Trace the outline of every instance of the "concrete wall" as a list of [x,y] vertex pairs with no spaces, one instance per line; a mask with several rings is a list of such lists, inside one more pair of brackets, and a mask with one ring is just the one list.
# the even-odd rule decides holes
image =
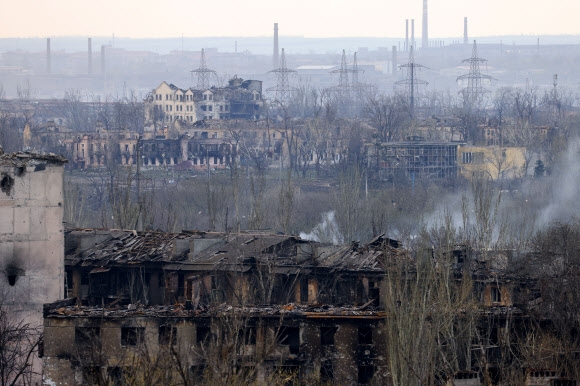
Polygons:
[[[42,325],[42,304],[63,299],[64,267],[63,191],[63,171],[62,162],[54,163],[46,160],[30,159],[24,160],[13,157],[0,159],[0,180],[6,182],[0,194],[0,292],[5,306],[31,313],[37,316],[38,325]],[[10,280],[11,275],[17,275]]]
[[63,158],[56,156],[37,156],[21,153],[13,155],[0,154],[0,300],[7,309],[14,322],[26,321],[33,328],[43,328],[43,304],[64,298],[64,240],[63,217]]

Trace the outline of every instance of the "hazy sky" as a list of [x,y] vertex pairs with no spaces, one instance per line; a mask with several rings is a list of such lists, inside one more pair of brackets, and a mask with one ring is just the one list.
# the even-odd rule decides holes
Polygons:
[[[347,36],[404,37],[405,19],[415,19],[415,38],[421,39],[422,0],[357,0],[202,0],[101,0],[97,1],[75,0],[0,0],[0,37],[52,37],[69,35],[82,36],[110,36],[114,33],[118,37],[178,37],[227,36],[268,36],[272,34],[273,22],[279,22],[281,36],[330,37]],[[580,34],[580,0],[558,0],[552,1],[520,0],[429,0],[429,36],[445,38],[463,35],[463,16],[468,16],[470,36],[512,35]]]

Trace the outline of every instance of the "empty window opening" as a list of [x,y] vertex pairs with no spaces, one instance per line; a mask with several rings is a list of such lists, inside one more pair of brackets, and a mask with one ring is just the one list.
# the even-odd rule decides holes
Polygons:
[[171,342],[171,345],[176,345],[177,343],[177,328],[173,326],[169,325],[160,325],[159,328],[159,336],[158,341],[160,345],[169,345]]
[[10,196],[11,190],[14,184],[14,179],[8,175],[7,174],[3,174],[1,179],[0,182],[0,190],[6,194],[8,196]]
[[121,346],[135,346],[139,345],[143,343],[144,333],[144,327],[121,327]]
[[239,330],[238,336],[240,344],[249,345],[255,345],[256,343],[256,327],[247,327],[247,328]]
[[94,344],[100,340],[100,327],[75,327],[75,345],[82,346],[89,346]]
[[285,345],[289,346],[290,354],[299,354],[300,338],[300,328],[296,327],[282,326],[279,331],[278,339],[279,345]]
[[372,328],[369,326],[360,326],[358,329],[359,344],[364,345],[372,344],[373,342],[372,332]]
[[199,379],[203,378],[206,368],[206,366],[204,365],[194,365],[189,368],[190,375],[191,374],[192,375],[194,379]]
[[359,365],[358,368],[358,383],[361,384],[366,384],[370,383],[374,375],[374,370],[375,372],[374,366],[370,365]]
[[501,302],[501,292],[499,288],[497,287],[491,287],[491,301],[495,303],[497,303]]
[[377,308],[380,304],[380,292],[379,283],[377,282],[369,281],[369,295],[368,293],[369,300],[373,300],[372,304],[371,305]]
[[116,366],[112,367],[108,367],[107,369],[107,373],[109,381],[108,385],[117,386],[122,386],[123,384],[123,371],[122,367]]
[[335,344],[335,334],[337,330],[337,326],[321,326],[320,329],[321,345],[324,346],[330,346]]
[[302,279],[300,282],[300,302],[303,303],[308,303],[308,279],[306,278],[302,278]]
[[333,363],[332,360],[323,360],[322,362],[321,360],[320,373],[320,380],[322,384],[331,383],[334,379]]
[[206,326],[197,326],[196,329],[196,340],[198,344],[205,344],[209,339],[211,331],[210,327]]
[[102,380],[101,379],[101,368],[98,366],[82,366],[81,371],[82,375],[83,383],[84,384],[88,385],[101,384]]

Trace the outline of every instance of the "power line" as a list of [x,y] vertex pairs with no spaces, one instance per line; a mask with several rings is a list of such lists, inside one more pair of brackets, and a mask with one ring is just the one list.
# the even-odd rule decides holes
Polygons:
[[463,63],[469,63],[470,67],[469,73],[458,77],[456,81],[467,81],[467,86],[460,90],[459,93],[463,95],[464,101],[473,106],[478,106],[482,103],[484,94],[491,92],[483,87],[483,82],[491,82],[492,76],[481,74],[480,67],[480,63],[486,63],[488,60],[478,57],[476,41],[474,39],[471,58],[462,60]]
[[200,67],[191,71],[192,77],[195,72],[197,75],[197,90],[206,90],[210,88],[210,74],[216,75],[216,71],[212,70],[213,69],[208,69],[206,62],[204,49],[202,49],[200,63]]
[[410,114],[411,118],[415,118],[415,99],[419,94],[419,86],[427,86],[429,83],[418,78],[416,73],[419,68],[428,68],[423,65],[415,63],[413,46],[411,44],[409,54],[409,60],[407,64],[400,65],[399,68],[406,68],[406,79],[395,82],[395,85],[404,89],[407,98],[409,98]]
[[292,94],[295,90],[295,88],[290,86],[289,79],[289,74],[297,72],[294,70],[288,69],[286,63],[284,48],[282,48],[280,58],[280,66],[273,70],[269,71],[269,73],[274,73],[277,77],[277,83],[276,87],[270,88],[266,90],[275,92],[275,100],[280,103],[287,102],[292,96]]

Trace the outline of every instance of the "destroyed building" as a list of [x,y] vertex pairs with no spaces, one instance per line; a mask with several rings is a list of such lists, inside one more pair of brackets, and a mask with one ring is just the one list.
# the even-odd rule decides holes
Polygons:
[[[172,234],[152,231],[73,229],[66,231],[65,257],[66,271],[66,300],[45,305],[44,333],[45,377],[56,384],[95,383],[104,378],[113,383],[128,378],[144,359],[167,355],[171,363],[155,364],[175,375],[177,364],[184,370],[178,383],[194,384],[208,380],[207,376],[245,376],[262,384],[280,375],[305,382],[356,384],[388,384],[391,349],[389,325],[395,322],[394,313],[405,312],[407,299],[393,299],[391,274],[411,283],[418,274],[418,261],[395,240],[380,236],[368,243],[337,246],[325,245],[291,236],[256,233],[229,234],[193,231]],[[458,328],[465,323],[475,323],[473,342],[458,340],[465,347],[457,358],[461,372],[437,375],[451,384],[476,384],[486,377],[496,384],[503,377],[502,367],[506,360],[505,331],[525,331],[530,304],[538,301],[534,279],[513,276],[505,267],[515,258],[513,252],[476,252],[465,246],[456,246],[454,252],[435,259],[437,272],[447,265],[459,288],[466,279],[471,283],[476,301],[470,317],[466,310],[458,310]],[[554,379],[564,380],[561,370]]]
[[163,82],[148,95],[145,101],[145,127],[154,128],[173,125],[176,121],[191,125],[199,121],[210,120],[241,119],[256,120],[263,116],[264,102],[262,95],[262,82],[257,80],[245,80],[235,77],[230,79],[226,87],[212,87],[206,90],[197,90],[193,88],[181,89],[174,85]]
[[366,157],[368,166],[377,170],[378,178],[391,181],[403,179],[412,180],[421,178],[438,179],[452,179],[458,176],[458,170],[457,156],[460,143],[452,142],[429,142],[420,137],[416,137],[402,142],[389,142],[366,145]]
[[[319,376],[326,380],[343,379],[364,384],[374,376],[380,377],[386,364],[381,356],[381,329],[377,328],[383,317],[379,283],[383,270],[381,261],[391,254],[390,258],[406,258],[405,252],[395,249],[396,242],[380,236],[367,246],[328,246],[283,235],[244,234],[232,235],[198,232],[174,234],[151,232],[88,230],[72,230],[67,233],[66,246],[67,296],[78,304],[63,308],[61,303],[47,312],[45,320],[45,373],[47,378],[62,384],[71,384],[80,377],[93,377],[96,369],[112,372],[130,365],[128,358],[120,358],[118,352],[124,347],[135,346],[146,341],[155,350],[175,338],[191,372],[200,372],[206,365],[203,346],[223,337],[233,320],[241,325],[234,332],[244,335],[244,352],[238,359],[255,371],[256,380],[266,381],[270,373],[281,370]],[[102,363],[83,363],[77,359],[78,346],[88,333],[98,336],[104,349],[112,351]]]

